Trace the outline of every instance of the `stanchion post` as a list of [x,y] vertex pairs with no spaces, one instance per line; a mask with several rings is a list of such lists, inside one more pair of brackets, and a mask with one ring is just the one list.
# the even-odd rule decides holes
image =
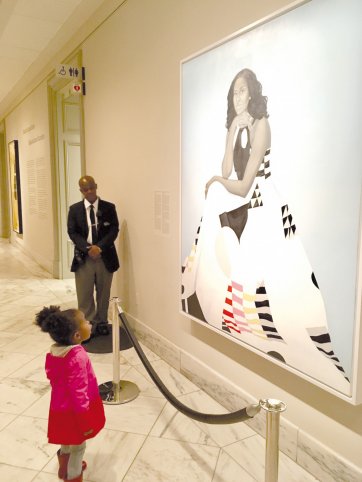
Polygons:
[[126,403],[136,398],[139,394],[138,386],[132,382],[125,380],[120,380],[120,336],[119,313],[119,306],[120,301],[118,297],[115,297],[110,300],[112,309],[112,334],[113,356],[113,377],[112,381],[106,382],[99,385],[99,389],[102,400],[106,404],[119,404]]
[[111,299],[112,307],[112,335],[113,357],[113,403],[119,403],[120,397],[120,347],[119,324],[118,309],[117,304],[119,301],[119,299],[115,297]]
[[286,408],[285,403],[274,399],[266,399],[264,400],[260,400],[260,405],[266,412],[266,441],[265,464],[265,482],[278,482],[279,455],[279,437],[280,415]]

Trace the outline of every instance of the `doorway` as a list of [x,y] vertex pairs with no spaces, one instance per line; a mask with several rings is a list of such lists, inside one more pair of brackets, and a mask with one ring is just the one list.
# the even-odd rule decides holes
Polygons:
[[53,149],[55,162],[53,169],[54,200],[55,238],[55,258],[53,276],[60,279],[73,278],[70,268],[73,257],[73,244],[67,233],[67,218],[69,206],[81,200],[81,196],[78,185],[78,181],[84,171],[83,140],[83,108],[82,95],[73,91],[71,81],[64,85],[64,78],[62,83],[55,79],[50,85],[52,113]]

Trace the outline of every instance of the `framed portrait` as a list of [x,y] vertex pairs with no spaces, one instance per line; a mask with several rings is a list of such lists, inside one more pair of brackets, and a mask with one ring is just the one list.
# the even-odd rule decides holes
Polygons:
[[19,157],[18,141],[14,140],[8,143],[9,161],[10,185],[11,204],[12,212],[12,229],[19,234],[23,234],[22,217],[21,190],[20,178]]
[[263,20],[182,61],[181,74],[181,312],[201,324],[351,403],[362,403],[360,326],[361,318],[361,238],[362,118],[360,114],[362,99],[362,31],[360,27],[362,4],[359,0],[311,0]]

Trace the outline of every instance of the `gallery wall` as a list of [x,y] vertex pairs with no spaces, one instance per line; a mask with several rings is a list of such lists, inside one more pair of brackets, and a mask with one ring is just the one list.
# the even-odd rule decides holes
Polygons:
[[[100,195],[115,202],[123,225],[118,247],[125,262],[117,276],[114,287],[132,317],[141,321],[160,334],[257,398],[274,397],[285,401],[289,407],[285,417],[306,432],[356,464],[361,465],[359,448],[362,440],[362,407],[353,407],[296,376],[198,325],[179,314],[180,264],[180,61],[288,4],[282,1],[245,2],[230,0],[223,2],[208,0],[178,2],[134,0],[127,3],[105,22],[83,45],[83,56],[87,71],[87,95],[85,99],[85,131],[87,172],[97,178]],[[169,229],[162,233],[157,227],[155,200],[160,193],[169,216]]]
[[5,132],[5,122],[0,122],[0,237],[8,238],[10,236],[9,221],[9,198],[7,176],[8,165],[7,158],[7,150]]
[[19,149],[19,159],[22,205],[23,233],[19,235],[11,229],[11,240],[21,248],[49,272],[53,271],[54,248],[51,175],[47,89],[45,80],[18,106],[12,111],[6,119],[6,133],[7,143],[13,140],[17,140]]

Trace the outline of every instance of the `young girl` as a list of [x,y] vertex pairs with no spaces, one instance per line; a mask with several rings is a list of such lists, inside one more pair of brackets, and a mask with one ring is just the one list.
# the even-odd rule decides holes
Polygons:
[[83,313],[76,309],[60,310],[59,306],[51,306],[48,308],[44,307],[36,316],[35,324],[39,326],[41,330],[50,334],[51,338],[55,341],[46,357],[45,370],[52,387],[48,426],[48,439],[50,443],[62,445],[58,451],[59,467],[58,476],[65,481],[79,482],[83,480],[83,471],[86,467],[86,463],[82,460],[86,446],[86,439],[92,438],[104,427],[105,421],[104,409],[99,393],[97,380],[87,353],[80,343],[89,338],[91,331],[91,325],[85,318]]

